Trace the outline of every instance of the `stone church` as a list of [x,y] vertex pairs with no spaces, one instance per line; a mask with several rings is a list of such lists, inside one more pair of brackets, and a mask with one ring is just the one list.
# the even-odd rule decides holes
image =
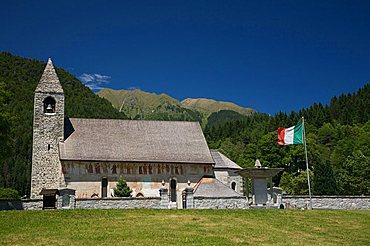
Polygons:
[[240,167],[218,151],[209,149],[199,123],[195,122],[97,119],[64,118],[64,93],[50,58],[35,91],[34,104],[31,198],[40,198],[43,189],[74,189],[78,198],[112,197],[118,177],[122,176],[133,191],[131,196],[138,197],[158,197],[160,187],[166,187],[169,191],[169,200],[177,206],[181,206],[181,195],[186,187],[191,186],[195,191],[194,195],[199,194],[210,196],[237,196],[242,194],[242,179],[236,172]]

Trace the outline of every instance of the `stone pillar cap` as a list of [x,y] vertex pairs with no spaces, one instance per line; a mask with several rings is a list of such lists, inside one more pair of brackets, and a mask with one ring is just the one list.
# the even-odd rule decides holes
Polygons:
[[256,159],[255,164],[256,169],[257,168],[261,168],[261,164],[259,160],[260,159]]

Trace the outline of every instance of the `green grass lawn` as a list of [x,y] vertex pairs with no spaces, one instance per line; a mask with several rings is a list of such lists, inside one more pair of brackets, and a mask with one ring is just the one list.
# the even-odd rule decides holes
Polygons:
[[138,210],[65,210],[43,211],[0,211],[0,245],[232,245],[237,244],[268,245],[370,245],[370,211],[351,211],[315,210],[311,211],[293,210],[153,210],[136,209]]

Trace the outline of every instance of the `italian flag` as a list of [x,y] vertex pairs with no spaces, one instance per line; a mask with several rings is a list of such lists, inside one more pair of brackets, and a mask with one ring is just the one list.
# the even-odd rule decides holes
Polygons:
[[303,144],[303,133],[302,122],[294,126],[287,128],[278,128],[278,144],[281,145],[299,144]]

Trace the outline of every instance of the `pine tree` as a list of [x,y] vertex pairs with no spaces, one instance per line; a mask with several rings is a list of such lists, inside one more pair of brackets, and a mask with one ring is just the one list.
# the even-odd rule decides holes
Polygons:
[[114,195],[117,197],[130,197],[130,196],[132,192],[131,188],[128,186],[126,180],[123,179],[123,177],[119,177],[116,187],[114,189]]

